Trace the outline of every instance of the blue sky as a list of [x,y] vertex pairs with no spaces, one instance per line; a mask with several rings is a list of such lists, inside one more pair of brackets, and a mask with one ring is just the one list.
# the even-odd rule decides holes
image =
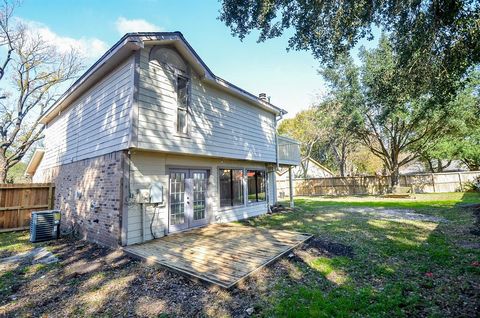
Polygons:
[[287,37],[270,40],[264,43],[256,43],[256,35],[251,35],[242,42],[237,38],[232,37],[229,29],[218,19],[220,3],[214,0],[194,1],[171,1],[151,0],[129,1],[94,1],[88,0],[66,1],[25,0],[15,13],[17,17],[26,21],[50,38],[66,45],[72,44],[80,47],[87,59],[87,64],[91,64],[126,32],[137,31],[181,31],[192,46],[215,74],[255,94],[266,92],[271,98],[272,103],[286,109],[290,116],[307,107],[315,100],[316,96],[325,92],[325,86],[317,71],[320,65],[308,52],[286,51]]

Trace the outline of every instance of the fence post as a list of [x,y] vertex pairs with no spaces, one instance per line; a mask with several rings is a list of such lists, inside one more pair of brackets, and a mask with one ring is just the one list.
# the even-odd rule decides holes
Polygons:
[[462,192],[464,191],[463,187],[462,180],[460,172],[458,174],[460,189],[461,193]]
[[48,200],[47,205],[48,203],[48,209],[52,210],[53,208],[53,186],[51,183],[49,186],[48,196]]

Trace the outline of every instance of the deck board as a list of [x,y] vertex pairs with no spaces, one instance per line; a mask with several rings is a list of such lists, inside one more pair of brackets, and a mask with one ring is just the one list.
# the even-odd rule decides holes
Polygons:
[[145,259],[182,273],[213,283],[225,288],[229,288],[255,271],[266,265],[311,237],[307,234],[288,231],[264,229],[236,224],[214,224],[208,226],[166,236],[156,240],[125,247],[124,250],[131,255]]

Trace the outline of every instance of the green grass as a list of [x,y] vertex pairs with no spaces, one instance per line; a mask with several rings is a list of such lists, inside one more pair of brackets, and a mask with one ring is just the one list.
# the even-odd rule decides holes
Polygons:
[[[333,197],[299,198],[295,200],[297,211],[289,213],[257,218],[247,221],[252,225],[270,228],[285,229],[310,233],[333,242],[345,244],[353,247],[355,255],[352,259],[341,257],[319,257],[303,265],[296,266],[308,278],[300,282],[290,279],[280,281],[268,300],[271,307],[266,310],[266,316],[296,317],[349,317],[424,316],[439,317],[453,315],[474,316],[478,293],[472,292],[472,282],[480,283],[480,269],[472,264],[480,259],[479,249],[461,247],[463,242],[478,242],[478,238],[469,233],[474,221],[471,211],[461,207],[466,204],[480,203],[480,194],[472,193],[437,194],[417,195],[417,199],[384,199],[372,197]],[[343,211],[347,207],[376,207],[412,209],[419,213],[444,218],[447,222],[433,222],[402,220],[389,220]]]
[[0,238],[0,258],[10,256],[10,255],[27,251],[33,248],[33,244],[29,242],[29,231],[19,231],[17,232],[11,232],[1,233]]
[[[476,316],[480,295],[480,268],[473,263],[480,260],[480,250],[464,243],[478,243],[480,239],[469,232],[474,223],[473,211],[463,208],[468,204],[480,203],[480,194],[469,193],[419,194],[416,199],[385,199],[373,197],[329,197],[299,198],[294,201],[298,208],[293,212],[258,217],[243,221],[254,226],[311,233],[324,241],[351,246],[354,256],[350,258],[342,255],[314,255],[304,251],[296,251],[298,258],[285,258],[279,261],[282,270],[269,278],[268,284],[253,285],[252,290],[235,290],[230,293],[204,289],[205,294],[212,298],[200,298],[195,301],[218,300],[221,294],[230,301],[235,301],[234,294],[244,295],[249,306],[255,307],[255,315],[270,317],[420,317]],[[61,287],[44,288],[57,296],[65,290],[71,290],[67,297],[79,300],[68,313],[79,316],[88,316],[96,310],[82,300],[86,293],[104,293],[117,283],[112,279],[123,279],[134,274],[151,278],[142,266],[134,264],[123,272],[106,266],[102,270],[85,276],[69,275],[61,264],[44,265],[36,264],[5,270],[0,273],[0,300],[17,294],[20,287],[25,291],[39,283],[42,276],[61,278]],[[348,207],[382,207],[414,210],[419,213],[443,218],[448,222],[433,222],[383,219],[364,214],[345,211]],[[38,245],[29,243],[27,232],[0,233],[0,257],[26,251]],[[105,301],[106,308],[125,305],[122,311],[131,306],[115,295]],[[145,285],[140,279],[134,290],[156,290],[157,285]],[[91,258],[76,259],[79,255],[72,256],[71,260],[64,255],[66,261],[81,261],[90,262]],[[153,299],[163,299],[166,290],[160,289]],[[36,294],[26,299],[30,305],[37,304]],[[165,305],[171,305],[165,311],[171,310],[176,304],[166,300]],[[308,257],[301,258],[300,252],[307,253]],[[46,246],[55,250],[55,245]]]

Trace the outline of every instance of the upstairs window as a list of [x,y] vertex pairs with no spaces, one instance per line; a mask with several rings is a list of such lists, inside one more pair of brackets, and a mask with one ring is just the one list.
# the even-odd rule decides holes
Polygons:
[[243,170],[239,169],[219,169],[220,193],[220,206],[222,207],[242,205],[244,204],[244,198],[243,175]]
[[[176,93],[176,119],[175,128],[177,133],[183,135],[188,134],[189,116],[189,68],[187,64],[184,60],[173,47],[163,46],[154,46],[150,52],[150,60],[155,62],[164,69],[171,84],[175,95]],[[172,105],[174,109],[175,105]]]
[[177,132],[183,134],[188,134],[188,106],[189,102],[188,85],[188,78],[183,76],[177,76],[176,79],[177,106]]
[[259,170],[248,170],[247,173],[248,195],[248,202],[250,203],[257,202],[261,202],[266,200],[265,179],[265,171]]

